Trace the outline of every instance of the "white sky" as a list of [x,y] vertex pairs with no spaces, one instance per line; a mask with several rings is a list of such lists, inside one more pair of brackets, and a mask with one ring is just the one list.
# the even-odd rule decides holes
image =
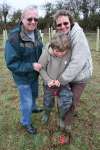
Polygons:
[[48,2],[54,3],[53,2],[56,0],[0,0],[0,4],[4,4],[2,3],[4,2],[11,6],[12,8],[12,10],[22,9],[28,6],[29,5],[34,5],[38,6],[39,14],[39,16],[43,16],[45,11],[39,6],[46,4]]

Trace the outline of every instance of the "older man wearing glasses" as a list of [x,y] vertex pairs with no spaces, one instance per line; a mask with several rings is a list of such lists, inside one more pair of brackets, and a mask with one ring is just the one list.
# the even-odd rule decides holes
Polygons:
[[38,19],[38,13],[37,9],[33,6],[28,6],[30,7],[25,8],[21,16],[21,20],[20,25],[11,31],[8,39],[6,43],[5,50],[5,58],[8,69],[12,72],[12,75],[17,86],[19,92],[20,100],[20,105],[21,117],[20,122],[23,127],[31,134],[35,134],[37,131],[37,129],[36,128],[32,126],[32,123],[31,118],[32,112],[41,112],[42,110],[36,107],[36,99],[38,95],[38,72],[37,72],[34,70],[37,65],[36,61],[37,62],[41,54],[43,45],[42,42],[41,38],[37,29]]

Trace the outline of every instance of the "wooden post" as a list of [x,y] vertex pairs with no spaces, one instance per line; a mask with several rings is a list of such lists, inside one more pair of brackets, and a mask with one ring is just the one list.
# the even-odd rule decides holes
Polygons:
[[44,34],[40,31],[42,30],[39,30],[41,38],[42,38],[42,42],[44,42],[44,36],[43,38]]
[[51,25],[51,31],[50,29],[51,33],[51,39],[53,35],[53,29]]
[[99,30],[100,30],[98,26],[97,28],[97,33],[96,46],[96,51],[99,51],[99,47],[100,37],[99,33],[100,34]]
[[5,48],[5,44],[8,37],[7,32],[7,30],[5,28],[3,31],[3,48]]
[[55,35],[56,31],[57,30],[52,30],[52,37]]
[[49,27],[49,42],[51,39],[51,29]]
[[51,28],[53,27],[49,28],[49,42],[54,35],[56,31],[52,29],[54,28]]

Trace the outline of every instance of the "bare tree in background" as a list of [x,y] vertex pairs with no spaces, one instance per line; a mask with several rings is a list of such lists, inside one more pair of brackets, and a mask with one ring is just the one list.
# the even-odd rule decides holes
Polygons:
[[0,5],[1,14],[4,20],[3,19],[4,23],[4,28],[6,28],[7,20],[7,16],[9,12],[10,8],[10,6],[6,3],[4,3]]
[[11,18],[11,22],[16,23],[18,23],[20,21],[21,15],[21,10],[20,9],[18,10],[13,12],[13,14]]
[[48,2],[48,4],[47,2],[45,6],[44,4],[45,12],[46,10],[45,20],[47,23],[47,27],[51,27],[53,20],[52,19],[52,15],[53,15],[55,10],[54,9],[54,5],[52,3]]
[[63,8],[72,12],[75,17],[79,17],[80,13],[83,13],[84,19],[87,19],[90,13],[91,14],[95,14],[98,7],[99,11],[100,9],[100,0],[63,0],[59,1],[57,0],[56,3],[56,9],[58,9]]

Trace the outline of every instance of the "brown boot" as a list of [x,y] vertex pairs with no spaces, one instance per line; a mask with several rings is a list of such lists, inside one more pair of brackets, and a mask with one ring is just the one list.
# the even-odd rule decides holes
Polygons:
[[68,130],[68,134],[71,130],[71,126],[74,120],[73,114],[74,112],[74,107],[71,107],[69,111],[65,114],[65,120],[64,118],[65,125],[65,129],[67,133]]

